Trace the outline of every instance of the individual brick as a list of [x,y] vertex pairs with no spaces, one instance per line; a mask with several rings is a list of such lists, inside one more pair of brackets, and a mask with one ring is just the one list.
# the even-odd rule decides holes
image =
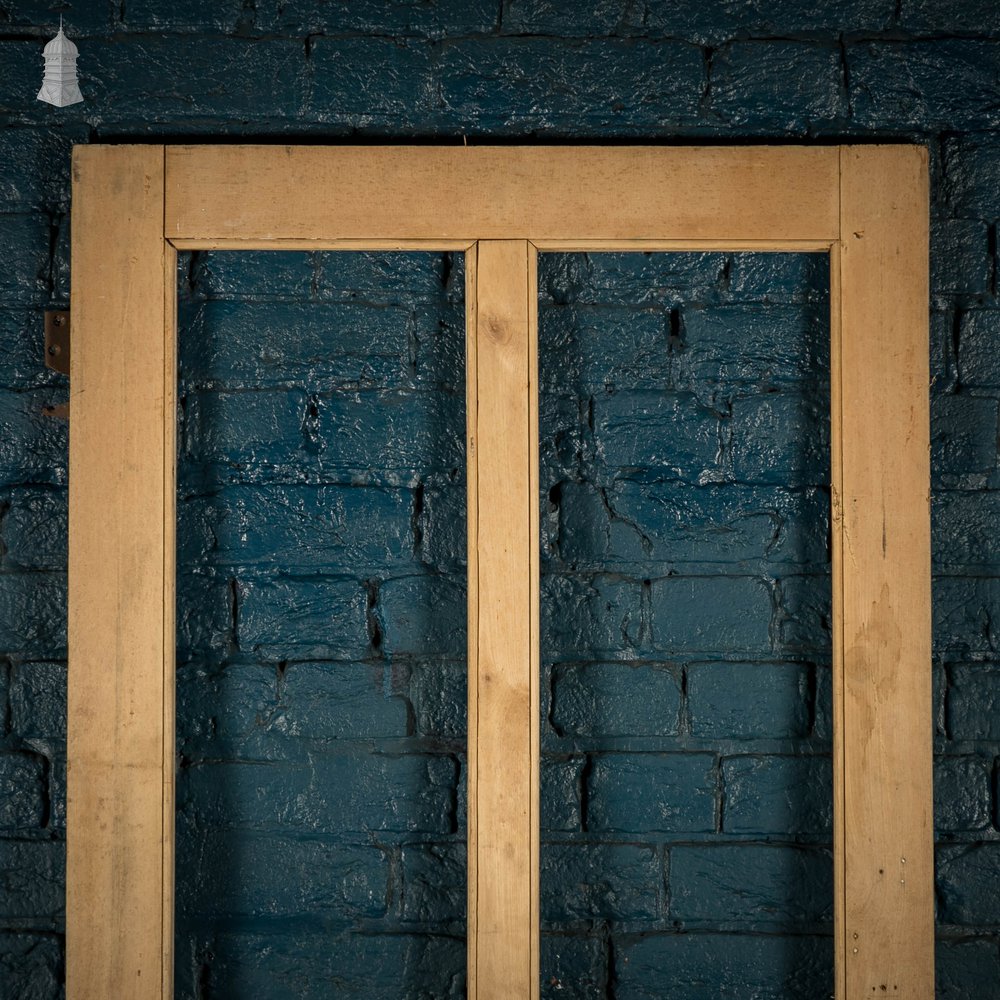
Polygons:
[[451,481],[438,476],[424,483],[419,498],[419,514],[415,511],[419,540],[418,544],[421,560],[439,571],[452,572],[457,570],[461,573],[466,565],[467,533],[466,490],[464,480]]
[[542,578],[540,603],[542,656],[546,658],[602,657],[606,654],[632,652],[641,646],[649,630],[648,612],[644,612],[640,584],[599,575],[589,578],[558,574],[548,574]]
[[649,469],[664,477],[670,476],[700,483],[719,480],[720,414],[699,402],[693,395],[658,392],[619,392],[599,395],[594,400],[594,437],[597,461],[604,467],[617,470],[632,469]]
[[179,666],[176,681],[176,713],[182,742],[203,736],[225,741],[246,741],[235,751],[239,757],[246,746],[252,755],[256,748],[255,737],[272,735],[279,717],[277,670],[273,665],[232,663],[221,669],[207,669],[198,662]]
[[402,886],[401,912],[403,921],[427,924],[464,920],[466,913],[467,870],[465,845],[449,843],[405,844],[401,850]]
[[350,4],[332,7],[323,0],[260,0],[255,11],[255,24],[261,30],[295,34],[370,34],[389,38],[414,36],[436,38],[452,35],[461,36],[494,31],[498,18],[499,5],[489,0],[438,0],[432,4],[420,0],[403,0],[387,5],[376,0],[356,0]]
[[652,617],[653,646],[660,652],[669,655],[704,652],[723,653],[769,652],[770,646],[771,595],[765,581],[756,578],[718,575],[710,577],[667,577],[651,581],[650,594]]
[[[0,354],[0,385],[15,387],[22,390],[53,386],[61,388],[67,384],[65,377],[45,367],[41,360],[44,356],[44,311],[36,307],[19,306],[12,308],[0,308],[0,343],[4,347]],[[0,138],[6,133],[0,132]]]
[[[1000,138],[989,133],[955,134],[945,137],[943,144],[944,177],[941,186],[950,214],[957,217],[985,219],[990,220],[1000,218]],[[960,11],[956,8],[952,13],[959,17]]]
[[56,934],[7,930],[0,933],[0,999],[5,1000],[58,1000],[63,994],[63,958],[60,938]]
[[664,894],[663,862],[657,850],[650,846],[626,844],[544,843],[541,848],[541,909],[543,925],[606,920],[653,923],[661,916]]
[[777,580],[775,585],[776,607],[774,626],[774,651],[781,654],[808,655],[818,658],[828,654],[832,644],[831,626],[832,616],[832,582],[829,573],[810,575],[788,575]]
[[[975,740],[1000,741],[1000,669],[992,664],[969,664],[953,666],[950,671],[950,681],[947,699],[947,726],[949,735],[954,739],[971,741]],[[955,632],[959,627],[957,622],[946,631]]]
[[68,430],[66,421],[54,419],[44,414],[44,407],[66,402],[66,389],[51,387],[18,392],[0,389],[0,484],[41,484],[64,485],[67,478]]
[[406,308],[358,303],[239,301],[211,300],[201,303],[185,324],[181,336],[190,340],[183,351],[182,380],[197,384],[253,387],[299,385],[315,388],[349,388],[396,387],[412,380],[412,317]]
[[543,932],[541,936],[540,955],[541,1000],[582,1000],[596,996],[607,980],[607,961],[604,942],[598,935],[583,937],[573,934],[557,934]]
[[779,484],[790,486],[820,485],[828,482],[830,461],[829,442],[830,424],[828,391],[803,394],[770,393],[734,399],[731,422],[732,448],[732,475],[738,481],[746,483]]
[[[971,657],[992,657],[1000,642],[996,624],[1000,619],[1000,581],[987,578],[944,577],[932,581],[933,638],[936,652],[946,654],[953,660]],[[960,724],[959,731],[996,731],[983,715],[971,710],[967,722]]]
[[0,206],[2,210],[23,212],[30,210],[50,211],[68,208],[70,185],[70,163],[73,143],[86,142],[87,129],[77,126],[54,127],[49,123],[44,127],[21,127],[7,126],[0,135]]
[[178,662],[182,662],[194,656],[203,655],[217,656],[232,651],[236,643],[235,623],[238,606],[238,589],[234,580],[216,576],[207,576],[181,571],[177,576],[176,604],[177,628],[176,638]]
[[231,831],[199,831],[196,836],[178,836],[178,869],[186,873],[179,881],[177,906],[186,916],[217,921],[256,917],[289,917],[320,910],[331,923],[381,917],[386,910],[389,863],[384,851],[374,847],[340,846],[321,839],[279,836],[242,831],[236,839]]
[[[828,302],[830,291],[830,277],[829,256],[819,253],[776,253],[736,252],[731,254],[726,285],[726,300],[742,304],[811,306]],[[803,315],[820,317],[811,307]],[[773,343],[775,350],[783,350],[783,344]],[[827,328],[819,334],[828,339],[829,333]],[[826,360],[818,356],[817,360],[822,363]]]
[[716,809],[718,786],[716,760],[713,754],[671,753],[601,754],[595,758],[586,779],[587,801],[585,818],[588,832],[666,833],[713,832],[716,827]]
[[993,393],[1000,393],[1000,310],[986,309],[974,309],[962,313],[959,322],[958,368],[961,383],[964,388],[988,390]]
[[566,758],[543,754],[540,767],[541,830],[546,831],[565,831],[580,832],[583,827],[581,795],[586,758],[578,755]]
[[466,653],[467,633],[467,591],[461,582],[446,576],[419,575],[388,580],[380,586],[378,593],[378,610],[382,632],[381,647],[387,655],[427,655],[461,657]]
[[63,917],[65,888],[65,844],[56,841],[0,839],[0,900],[0,919],[11,922],[25,920],[36,921],[57,919]]
[[932,495],[932,554],[935,571],[941,573],[977,573],[983,568],[1000,564],[1000,537],[994,528],[1000,521],[1000,492],[983,490],[967,491],[951,491],[937,490]]
[[832,814],[833,792],[832,763],[829,757],[742,756],[723,759],[722,770],[724,792],[722,829],[726,833],[742,834],[832,836]]
[[169,34],[181,32],[196,34],[230,35],[246,28],[247,13],[240,0],[227,0],[207,6],[194,0],[143,0],[142,4],[131,4],[121,9],[120,20],[122,28],[130,34],[149,32]]
[[991,817],[991,798],[992,762],[974,757],[939,757],[934,761],[934,819],[936,831],[949,832],[984,831],[990,827]]
[[620,0],[597,0],[577,12],[553,0],[502,0],[502,30],[505,34],[554,36],[562,38],[569,37],[588,37],[618,35],[622,29],[628,5]]
[[636,1000],[660,1000],[668,996],[682,997],[686,1000],[716,1000],[725,995],[810,1000],[831,995],[833,988],[833,947],[830,937],[806,935],[674,934],[632,936],[617,943],[613,985],[616,996],[627,996]]
[[[315,252],[297,251],[283,251],[279,253],[268,251],[207,251],[193,256],[189,253],[179,255],[182,279],[190,281],[190,292],[201,298],[231,300],[235,302],[250,300],[259,308],[266,302],[275,299],[297,303],[300,311],[314,294],[321,255]],[[181,373],[185,373],[192,348],[198,358],[202,350],[182,334],[180,362]],[[195,321],[197,310],[188,320]],[[350,254],[348,257],[369,256]]]
[[998,97],[997,68],[1000,64],[1000,46],[997,42],[960,39],[930,39],[909,42],[874,41],[851,44],[846,51],[853,123],[862,128],[911,128],[954,131],[995,128],[1000,120]]
[[415,730],[418,734],[443,739],[463,739],[467,733],[467,669],[465,659],[452,660],[419,660],[410,665],[409,699],[413,709]]
[[209,761],[186,768],[178,777],[178,812],[194,825],[294,835],[326,834],[331,835],[367,834],[372,831],[452,833],[457,767],[450,757],[412,753],[386,754],[356,750],[311,753],[307,760],[231,761]]
[[47,811],[46,795],[45,764],[44,758],[34,753],[20,752],[0,752],[0,829],[11,831],[37,829],[42,825]]
[[237,593],[238,604],[237,639],[242,650],[272,659],[311,658],[347,660],[364,658],[370,652],[370,640],[366,622],[368,598],[361,581],[334,577],[316,577],[301,579],[276,578],[272,580],[250,579],[240,580]]
[[412,564],[415,541],[412,527],[414,498],[411,490],[370,487],[239,485],[208,495],[179,501],[178,558],[182,565],[193,567],[200,565],[271,568],[280,565],[283,572],[306,571],[336,573],[349,566],[358,573],[376,572],[379,568]]
[[307,112],[310,120],[321,122],[350,122],[357,126],[370,125],[389,126],[404,117],[412,123],[428,120],[437,105],[437,87],[431,59],[431,47],[424,43],[378,37],[333,38],[320,36],[312,43],[309,59],[312,75],[312,90]]
[[988,292],[992,276],[993,266],[990,251],[990,235],[986,224],[975,220],[935,220],[931,232],[931,292],[936,295],[981,295]]
[[660,128],[695,122],[699,115],[699,99],[704,87],[705,69],[700,50],[695,45],[669,40],[661,41],[590,39],[570,44],[553,45],[548,39],[528,38],[456,41],[445,48],[440,65],[441,100],[447,114],[475,120],[480,127],[531,125],[538,126],[574,122],[578,129],[638,125],[646,121],[649,108],[655,107]]
[[7,653],[30,658],[57,658],[66,656],[66,616],[67,586],[65,574],[45,572],[0,574],[0,655]]
[[943,8],[932,0],[902,0],[900,5],[899,22],[901,28],[909,32],[933,35],[973,35],[988,36],[997,32],[996,11],[990,0],[966,0],[949,8]]
[[632,664],[625,662],[607,663],[557,664],[552,669],[553,703],[551,713],[552,724],[560,736],[612,737],[621,736],[673,736],[679,732],[680,686],[679,670],[663,664]]
[[423,995],[438,1000],[460,1000],[464,993],[465,942],[455,935],[401,934],[380,934],[343,926],[285,934],[244,930],[210,931],[210,936],[189,938],[185,947],[192,954],[206,957],[204,964],[193,962],[178,973],[177,992],[195,997],[199,988],[206,992],[224,992],[266,1000],[279,1000],[288,983],[294,984],[296,1000],[324,1000],[329,997],[331,981],[346,996],[363,996],[368,1000],[399,1000],[401,984],[418,983]]
[[839,48],[831,42],[824,44],[769,39],[729,43],[713,54],[709,106],[715,114],[730,125],[799,133],[845,116],[846,108],[842,87],[842,71]]
[[942,848],[938,850],[936,869],[936,884],[938,904],[938,918],[941,923],[974,927],[1000,924],[1000,896],[994,891],[1000,874],[1000,845],[988,843],[968,846]]
[[[34,110],[37,92],[35,81],[41,81],[43,44],[40,36],[36,42],[28,44],[22,39],[0,41],[0,114],[23,113]],[[51,13],[46,13],[45,20],[51,18]],[[5,15],[10,8],[4,8]]]
[[0,534],[4,547],[4,563],[6,567],[21,570],[65,570],[67,563],[67,534],[68,492],[63,488],[23,489],[10,491],[9,505],[0,519]]
[[800,930],[809,925],[828,924],[833,914],[832,859],[828,851],[817,848],[731,844],[673,847],[670,853],[670,915],[686,924],[709,926],[725,923],[739,923],[751,927],[768,927]]
[[937,487],[982,488],[997,466],[997,400],[958,394],[931,397],[931,454],[932,486]]
[[936,997],[940,1000],[965,1000],[973,997],[986,996],[1000,978],[1000,954],[995,937],[964,937],[956,939],[942,938],[939,934],[935,953]]
[[751,739],[800,738],[808,736],[810,717],[810,687],[808,667],[793,663],[744,663],[721,662],[693,664],[687,667],[687,701],[692,735],[705,738],[747,740]]

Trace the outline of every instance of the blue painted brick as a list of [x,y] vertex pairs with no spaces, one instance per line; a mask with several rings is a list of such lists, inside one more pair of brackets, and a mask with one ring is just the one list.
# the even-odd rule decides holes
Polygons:
[[905,42],[873,41],[849,45],[847,53],[850,100],[855,125],[864,128],[913,128],[933,130],[991,129],[1000,124],[1000,86],[996,69],[1000,66],[1000,43],[954,39]]
[[598,461],[606,468],[619,469],[639,468],[653,470],[661,476],[671,476],[701,483],[719,480],[720,418],[718,413],[703,405],[693,395],[658,392],[620,392],[609,395],[599,394],[594,401],[594,438]]
[[568,934],[550,934],[542,932],[540,948],[541,1000],[587,1000],[599,995],[607,978],[607,960],[603,941],[597,935],[584,937]]
[[49,806],[48,829],[60,835],[64,834],[66,826],[67,779],[68,765],[65,750],[60,746],[53,754],[49,764],[48,784]]
[[147,32],[164,33],[186,32],[197,33],[230,34],[245,26],[246,12],[241,0],[224,0],[207,6],[194,0],[142,0],[142,3],[131,3],[121,9],[120,21],[122,28],[130,34]]
[[[320,254],[300,251],[255,252],[211,251],[195,255],[181,254],[179,260],[181,276],[191,278],[194,292],[200,297],[240,301],[250,298],[260,305],[261,300],[276,299],[301,303],[311,298],[317,279]],[[183,370],[190,348],[197,345],[182,343],[181,364]]]
[[434,655],[461,656],[465,654],[467,640],[466,617],[467,590],[461,583],[449,577],[423,575],[388,580],[379,588],[378,609],[383,628],[382,647],[387,655]]
[[388,4],[373,0],[356,0],[349,4],[330,5],[322,0],[268,0],[257,5],[255,25],[262,30],[297,34],[368,34],[387,37],[412,36],[437,37],[491,32],[497,25],[499,5],[489,0],[401,0]]
[[801,395],[772,393],[735,399],[730,423],[732,439],[732,473],[737,481],[795,486],[824,484],[829,481],[829,399],[828,390]]
[[67,531],[68,495],[66,489],[24,489],[11,492],[8,506],[0,521],[0,532],[5,550],[3,559],[5,567],[19,569],[65,569],[67,562]]
[[0,292],[6,305],[34,305],[43,303],[47,298],[49,274],[49,245],[51,237],[51,226],[48,217],[38,214],[7,214],[0,217],[0,258],[6,263],[0,274]]
[[987,224],[975,220],[958,219],[954,220],[935,220],[932,225],[931,242],[931,292],[936,295],[980,295],[988,292],[992,275],[993,263],[990,254],[990,240]]
[[301,113],[306,89],[306,61],[302,40],[259,39],[252,40],[201,35],[185,38],[180,49],[177,38],[152,33],[123,41],[93,41],[82,50],[78,64],[81,90],[86,102],[82,107],[87,115],[100,115],[104,122],[171,122],[198,116],[219,116],[226,119],[294,119]]
[[983,568],[1000,564],[1000,536],[996,531],[996,526],[1000,521],[1000,492],[980,490],[974,491],[948,491],[938,490],[932,496],[932,554],[934,558],[934,567],[937,572],[980,572]]
[[540,35],[560,37],[587,37],[616,35],[620,34],[629,12],[629,5],[621,0],[597,0],[579,9],[550,0],[502,0],[502,30],[505,34],[520,35]]
[[995,938],[990,937],[945,939],[938,938],[935,958],[936,990],[935,996],[940,1000],[972,1000],[977,997],[987,997],[1000,979],[1000,955]]
[[[21,112],[34,108],[44,66],[42,52],[44,40],[41,34],[36,41],[27,44],[23,41],[6,40],[0,41],[0,113]],[[65,111],[60,116],[56,121],[66,119]],[[4,260],[8,259],[4,247]]]
[[[664,309],[692,302],[703,303],[718,301],[729,255],[716,252],[600,252],[591,254],[577,253],[542,253],[539,257],[540,301],[541,305],[590,304],[606,310],[611,306],[619,306],[626,310],[657,308]],[[591,348],[604,354],[614,353],[611,344],[594,341]]]
[[42,825],[46,812],[46,798],[45,763],[43,758],[37,754],[25,752],[0,752],[0,829],[11,831],[36,829]]
[[57,5],[48,0],[18,0],[18,4],[5,7],[0,15],[0,23],[5,30],[18,29],[33,29],[40,32],[40,38],[46,39],[57,31],[62,15],[67,35],[74,38],[108,34],[112,28],[113,22],[118,12],[118,5],[111,0],[63,0]]
[[931,455],[932,485],[939,487],[957,486],[979,488],[985,485],[997,466],[997,400],[960,394],[931,397]]
[[28,841],[0,839],[0,901],[0,919],[11,921],[27,919],[38,921],[51,921],[62,917],[64,910],[65,876],[65,844],[53,841]]
[[670,915],[686,924],[715,926],[731,923],[763,928],[804,929],[803,925],[827,924],[832,918],[833,904],[832,874],[833,864],[829,852],[822,849],[779,846],[721,844],[673,847],[670,852]]
[[651,594],[653,645],[659,652],[672,653],[718,652],[725,653],[767,652],[770,648],[771,595],[765,582],[756,578],[719,575],[714,577],[668,577],[652,581]]
[[735,42],[725,46],[715,53],[712,64],[709,102],[712,112],[728,124],[755,129],[775,130],[795,134],[841,118],[847,112],[842,92],[842,74],[839,49],[833,44],[769,40]]
[[233,630],[234,610],[234,584],[229,580],[219,577],[198,575],[191,573],[177,573],[177,653],[179,662],[201,653],[217,654],[234,644],[236,637]]
[[542,755],[540,770],[541,830],[546,831],[565,831],[579,832],[583,829],[581,795],[586,758],[580,755],[566,758]]
[[906,31],[922,34],[953,35],[976,35],[989,36],[997,32],[996,9],[991,0],[963,0],[961,4],[943,5],[932,0],[902,0],[900,5],[899,20],[900,27]]
[[355,301],[386,305],[404,305],[412,309],[422,302],[432,301],[444,308],[442,297],[456,292],[460,303],[464,290],[464,258],[461,253],[374,251],[361,252],[324,252],[316,254],[315,295],[322,300]]
[[0,575],[0,654],[14,654],[24,657],[40,658],[65,656],[66,646],[66,576],[61,573],[37,572]]
[[555,44],[540,38],[464,40],[450,44],[443,51],[440,66],[441,97],[445,110],[452,116],[475,123],[480,131],[485,127],[541,127],[561,124],[581,130],[643,124],[653,108],[660,128],[690,123],[698,119],[699,101],[704,86],[705,70],[702,54],[696,46],[671,40],[654,42],[593,39]]
[[588,425],[592,403],[587,400],[545,393],[539,398],[540,424],[540,482],[547,484],[579,478],[581,465],[592,460],[592,447],[584,428]]
[[207,939],[197,939],[186,946],[197,956],[212,956],[203,969],[198,961],[178,973],[178,990],[195,997],[198,988],[224,996],[251,996],[258,1000],[287,1000],[291,987],[297,1000],[324,1000],[329,997],[331,982],[344,997],[362,996],[369,1000],[399,1000],[403,996],[458,1000],[464,996],[465,942],[456,937],[419,934],[372,934],[369,930],[343,929],[335,934],[326,929],[306,933],[212,932]]
[[213,300],[203,303],[181,334],[189,339],[182,356],[181,379],[199,384],[239,386],[306,385],[313,387],[371,387],[400,384],[411,380],[411,315],[405,308],[348,303],[292,303]]
[[807,566],[826,566],[829,499],[822,491],[811,489],[791,491],[778,487],[746,487],[740,484],[723,484],[698,487],[671,481],[649,482],[631,479],[614,481],[604,488],[566,482],[560,486],[558,554],[573,566],[609,567],[625,564],[653,566],[696,566],[714,564],[736,567],[744,563],[781,564],[788,561]]
[[777,608],[773,625],[774,652],[795,655],[808,654],[818,658],[828,654],[832,644],[831,624],[832,616],[832,589],[830,575],[786,575],[776,582],[776,594]]
[[833,794],[832,763],[829,757],[742,756],[725,759],[722,763],[724,794],[722,829],[727,833],[744,834],[832,836],[832,808]]
[[[942,188],[950,213],[955,216],[992,220],[1000,218],[1000,140],[994,134],[947,135],[943,143],[944,176]],[[958,15],[959,11],[956,7],[951,13]]]
[[810,714],[808,670],[801,665],[790,663],[701,663],[687,666],[687,701],[692,735],[717,739],[801,738],[808,735]]
[[360,575],[382,568],[409,564],[413,558],[414,541],[412,523],[414,499],[411,491],[369,487],[307,486],[236,486],[208,496],[195,497],[179,503],[179,560],[182,565],[194,567],[204,560],[213,566],[266,567],[281,566],[283,572],[308,571],[335,573],[347,566]]
[[[605,654],[620,654],[632,651],[641,645],[644,637],[644,621],[640,585],[598,575],[588,579],[564,575],[548,574],[541,579],[541,644],[544,656],[577,657],[600,657]],[[648,619],[645,625],[648,632]]]
[[0,356],[0,385],[25,389],[54,385],[61,386],[66,385],[65,377],[53,372],[42,364],[44,345],[44,318],[41,310],[27,307],[0,309],[0,342],[3,346]]
[[414,714],[414,725],[418,734],[448,739],[463,739],[467,732],[467,673],[464,658],[460,660],[417,661],[410,666],[410,678],[409,695]]
[[682,997],[686,1000],[716,1000],[720,997],[753,997],[759,1000],[814,1000],[831,995],[833,990],[833,944],[830,938],[804,935],[788,936],[751,936],[743,934],[651,934],[624,940],[617,948],[613,983],[616,995],[641,1000],[660,1000],[668,996]]
[[791,305],[753,304],[683,310],[683,350],[675,357],[675,376],[681,384],[726,385],[737,383],[772,384],[804,381],[823,382],[829,375],[829,315],[822,309]]
[[[250,744],[250,754],[254,752],[253,738],[259,734],[270,734],[279,713],[276,667],[262,664],[227,664],[224,670],[208,670],[197,662],[181,666],[178,670],[176,683],[177,717],[183,721],[181,740],[186,741],[198,736],[229,740],[247,740]],[[240,746],[235,755],[242,755]]]
[[[950,671],[951,683],[948,690],[947,711],[948,732],[954,739],[1000,741],[1000,669],[992,664],[967,664],[953,666]],[[955,631],[957,626],[953,625],[946,631]]]
[[461,570],[466,564],[467,530],[466,495],[465,484],[461,479],[453,481],[440,477],[433,477],[424,482],[419,514],[417,522],[420,534],[419,551],[421,560],[438,570],[445,571]]
[[[819,253],[768,253],[738,252],[731,255],[726,288],[726,299],[741,303],[756,303],[768,305],[812,305],[829,301],[829,256]],[[783,344],[773,343],[774,350],[783,350]]]
[[646,924],[655,923],[662,915],[665,893],[663,859],[654,847],[635,844],[544,843],[541,848],[541,909],[543,925],[554,923],[562,924],[598,920],[618,920]]
[[553,700],[551,718],[555,731],[562,736],[612,737],[621,736],[673,736],[679,732],[680,686],[679,670],[662,664],[592,663],[558,664],[552,670]]
[[959,376],[963,387],[989,390],[996,394],[1000,389],[1000,310],[975,309],[963,313],[960,319],[959,332],[958,363]]
[[178,776],[178,811],[192,824],[296,835],[327,834],[333,835],[366,834],[371,831],[452,833],[457,766],[450,758],[412,753],[395,755],[359,751],[314,753],[306,760],[274,760],[262,762],[209,762],[189,767]]
[[[950,658],[993,656],[1000,642],[997,625],[1000,608],[1000,581],[988,578],[943,577],[933,581],[932,590],[933,637],[936,651],[948,653]],[[984,724],[983,716],[974,711],[974,706],[969,704],[970,712],[960,726],[974,732]]]
[[197,838],[178,837],[178,869],[186,874],[179,881],[177,906],[186,916],[217,921],[234,918],[287,917],[318,911],[332,924],[382,916],[386,911],[389,864],[385,851],[375,847],[341,846],[324,839],[306,839],[243,831],[236,840],[230,831],[199,831]]
[[586,819],[588,832],[669,833],[712,832],[716,829],[717,769],[714,755],[683,753],[604,754],[596,757],[587,777],[587,798]]
[[59,1000],[63,995],[62,951],[60,939],[54,934],[32,933],[20,933],[13,931],[0,932],[0,1000]]
[[936,757],[934,764],[934,818],[936,830],[944,832],[985,831],[991,824],[990,803],[992,776],[992,761],[974,757]]
[[302,579],[244,579],[239,582],[237,636],[241,650],[274,659],[309,658],[325,658],[347,660],[364,658],[371,650],[365,618],[368,596],[359,580],[330,577],[318,577]]
[[22,392],[0,391],[0,484],[65,484],[68,447],[68,432],[67,421],[57,420],[43,414],[44,407],[58,403],[66,403],[66,389],[44,388]]
[[4,212],[37,210],[48,211],[68,208],[70,164],[73,143],[86,141],[87,131],[78,127],[56,128],[49,122],[45,128],[22,127],[18,128],[8,126],[0,135],[0,207]]
[[940,848],[937,853],[936,876],[939,922],[972,927],[1000,924],[1000,897],[995,888],[1000,877],[1000,844],[983,844]]
[[464,921],[466,913],[466,893],[467,871],[465,845],[451,843],[405,844],[401,851],[402,885],[401,916],[404,921],[426,924]]
[[340,38],[317,37],[311,50],[312,90],[308,110],[310,119],[321,122],[348,123],[355,127],[372,125],[391,130],[403,115],[413,124],[428,119],[436,106],[438,96],[430,49],[426,43],[362,37]]

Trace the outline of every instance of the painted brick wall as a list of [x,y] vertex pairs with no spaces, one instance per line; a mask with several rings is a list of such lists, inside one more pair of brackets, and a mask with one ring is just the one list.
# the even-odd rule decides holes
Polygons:
[[[73,142],[244,136],[309,141],[384,139],[901,139],[928,143],[933,168],[932,325],[939,996],[995,996],[1000,975],[998,760],[1000,753],[998,418],[1000,384],[996,230],[1000,204],[1000,22],[987,0],[875,0],[547,3],[541,0],[363,2],[81,2],[62,5],[79,50],[85,104],[60,111],[36,102],[41,48],[59,15],[45,3],[0,1],[0,959],[0,998],[60,996],[64,843],[66,427],[39,414],[66,395],[65,381],[41,368],[41,309],[68,301],[68,153]],[[461,996],[463,964],[463,813],[461,262],[443,257],[211,256],[188,258],[179,282],[183,305],[181,720],[179,993],[188,996],[261,995]],[[823,272],[801,258],[548,258],[543,265],[545,607],[545,989],[550,996],[816,996],[828,980],[828,684],[825,678],[826,551],[822,532]],[[734,875],[755,894],[737,897]]]

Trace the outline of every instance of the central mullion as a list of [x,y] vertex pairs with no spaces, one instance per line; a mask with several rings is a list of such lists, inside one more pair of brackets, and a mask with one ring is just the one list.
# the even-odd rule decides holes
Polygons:
[[468,994],[471,1000],[530,1000],[538,995],[538,842],[539,760],[538,604],[537,289],[535,248],[525,240],[478,241],[468,252],[467,318],[469,511],[469,836],[469,927]]

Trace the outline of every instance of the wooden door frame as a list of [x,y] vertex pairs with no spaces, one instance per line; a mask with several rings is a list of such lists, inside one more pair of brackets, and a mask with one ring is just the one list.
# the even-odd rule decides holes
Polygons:
[[926,149],[917,146],[569,147],[345,147],[90,145],[73,150],[72,303],[73,322],[70,469],[67,989],[70,1000],[116,997],[169,1000],[173,993],[176,251],[199,249],[434,249],[466,252],[469,511],[469,996],[481,1000],[531,1000],[538,995],[538,769],[539,581],[536,255],[539,250],[750,250],[830,253],[833,597],[835,970],[839,1000],[884,995],[929,1000],[934,994],[928,409],[928,173]]

